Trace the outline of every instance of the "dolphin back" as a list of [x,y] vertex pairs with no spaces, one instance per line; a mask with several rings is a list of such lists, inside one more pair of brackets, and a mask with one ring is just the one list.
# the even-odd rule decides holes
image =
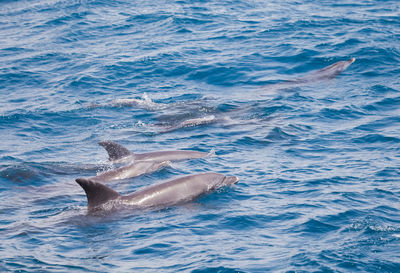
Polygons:
[[107,152],[109,156],[109,160],[116,160],[132,155],[132,153],[127,149],[121,145],[117,143],[110,141],[100,141],[98,144],[103,147],[104,147]]
[[85,178],[79,178],[75,180],[84,190],[87,196],[88,204],[88,211],[93,212],[101,210],[109,210],[118,206],[130,206],[136,208],[163,207],[174,205],[192,200],[205,193],[208,193],[224,186],[234,184],[238,182],[237,176],[227,176],[217,173],[203,173],[186,176],[146,187],[131,194],[124,196],[120,195],[115,191],[101,183]]
[[134,205],[137,207],[165,207],[187,202],[196,198],[203,194],[211,192],[221,187],[228,185],[237,183],[239,179],[235,176],[228,177],[222,174],[216,173],[201,173],[182,177],[172,180],[152,185],[137,191],[127,196],[122,196],[120,200],[124,205]]
[[108,187],[103,184],[84,178],[80,178],[76,179],[76,181],[84,190],[86,194],[88,202],[88,211],[92,211],[111,200],[113,200],[119,197],[120,195],[115,191]]
[[162,168],[170,165],[170,161],[135,161],[128,165],[115,169],[104,172],[96,176],[90,177],[89,179],[96,182],[107,182],[117,180],[130,178],[139,176],[147,173],[151,173],[159,170]]
[[291,80],[280,82],[270,85],[264,86],[264,90],[267,86],[269,91],[275,91],[281,89],[289,88],[299,86],[306,84],[320,81],[325,80],[333,79],[347,69],[355,60],[355,58],[351,58],[345,61],[340,61],[323,68],[316,71],[313,71],[303,77]]

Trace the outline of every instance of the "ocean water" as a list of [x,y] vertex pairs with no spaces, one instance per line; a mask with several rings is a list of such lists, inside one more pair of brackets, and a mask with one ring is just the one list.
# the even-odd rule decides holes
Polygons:
[[[400,272],[400,77],[400,5],[398,1],[293,1],[161,1],[144,1],[2,0],[0,8],[0,272],[372,272]],[[110,186],[124,195],[144,186],[189,174],[213,171],[240,178],[238,185],[224,188],[183,205],[150,211],[122,211],[99,216],[87,214],[85,193],[74,180],[112,168],[105,151],[96,143],[102,140],[115,141],[136,152],[185,149],[207,152],[214,150],[216,155],[208,158],[179,162],[152,174],[113,182]],[[329,65],[353,57],[357,60],[336,78],[279,88],[281,82],[298,78]]]

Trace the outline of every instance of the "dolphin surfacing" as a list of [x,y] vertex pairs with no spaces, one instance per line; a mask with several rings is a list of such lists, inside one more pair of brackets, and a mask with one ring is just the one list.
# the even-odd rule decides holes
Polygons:
[[351,58],[351,59],[344,61],[340,61],[321,69],[314,72],[312,72],[308,75],[302,78],[296,80],[290,81],[288,82],[299,83],[305,83],[309,82],[335,78],[337,76],[347,69],[355,60],[355,58]]
[[170,161],[134,161],[134,162],[122,167],[107,171],[95,176],[89,178],[90,180],[98,182],[106,182],[110,181],[130,178],[157,171],[162,168],[170,165]]
[[201,195],[207,193],[224,186],[237,183],[240,180],[235,176],[227,176],[217,173],[202,173],[200,174],[190,175],[158,184],[151,185],[128,195],[123,196],[105,185],[86,178],[79,178],[75,180],[84,190],[86,194],[88,202],[88,212],[105,211],[114,210],[120,208],[132,208],[136,209],[157,208],[167,207],[192,200]]
[[110,141],[100,141],[99,145],[105,148],[109,156],[109,160],[115,163],[127,162],[135,160],[146,161],[177,161],[181,160],[203,158],[211,155],[211,153],[208,153],[190,150],[161,151],[144,153],[141,154],[133,153],[121,145],[117,143]]
[[292,80],[288,80],[286,81],[280,82],[262,87],[263,90],[273,91],[305,85],[320,81],[332,79],[336,77],[348,68],[356,59],[351,57],[349,60],[341,61],[335,63],[321,69],[311,72],[303,77]]

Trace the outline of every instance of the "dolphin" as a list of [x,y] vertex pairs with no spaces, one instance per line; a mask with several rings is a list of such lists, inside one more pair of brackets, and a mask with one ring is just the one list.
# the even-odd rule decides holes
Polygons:
[[96,176],[88,178],[93,181],[100,182],[106,182],[110,181],[130,178],[153,172],[158,170],[166,166],[170,165],[170,161],[135,161],[128,165],[108,171],[102,173]]
[[212,153],[208,153],[190,150],[163,151],[151,152],[139,154],[133,153],[121,145],[111,141],[100,141],[99,145],[105,148],[109,156],[109,160],[115,163],[134,161],[138,160],[139,161],[176,161],[189,159],[202,158],[212,155]]
[[218,119],[213,115],[209,115],[203,117],[190,119],[183,121],[176,125],[167,127],[165,128],[160,131],[162,133],[167,133],[178,129],[190,127],[193,127],[206,124],[214,123],[223,119]]
[[116,99],[112,101],[111,101],[110,105],[119,107],[126,106],[133,106],[151,111],[161,110],[165,109],[170,106],[168,104],[160,103],[156,103],[146,96],[145,95],[143,99]]
[[308,82],[322,80],[335,78],[337,76],[347,69],[355,60],[355,58],[352,58],[346,61],[340,61],[321,69],[311,73],[308,75],[302,78],[295,80],[291,82],[298,83],[306,83]]
[[121,107],[129,106],[139,108],[145,109],[149,111],[152,111],[163,110],[171,106],[171,105],[163,103],[158,103],[154,102],[148,97],[146,93],[144,93],[141,98],[137,99],[138,98],[131,98],[115,99],[105,104],[98,104],[94,103],[90,105],[89,104],[89,108],[105,107],[106,106]]
[[162,208],[190,201],[202,194],[210,192],[220,187],[237,183],[240,180],[235,176],[226,176],[222,174],[210,172],[186,176],[165,182],[149,186],[128,195],[123,196],[105,185],[87,178],[79,178],[75,181],[82,187],[86,194],[88,203],[87,207],[89,213],[100,211],[109,211],[121,208],[146,209],[147,208]]
[[274,90],[287,88],[292,87],[300,86],[302,85],[319,81],[333,79],[347,69],[355,60],[355,58],[351,58],[345,61],[340,61],[319,70],[311,72],[305,76],[297,79],[284,81],[285,82],[280,82],[275,84],[264,86],[263,89]]

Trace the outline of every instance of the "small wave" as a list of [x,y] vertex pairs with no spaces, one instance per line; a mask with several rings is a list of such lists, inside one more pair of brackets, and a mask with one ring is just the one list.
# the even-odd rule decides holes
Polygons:
[[322,117],[327,119],[338,120],[353,119],[365,116],[365,113],[361,110],[353,106],[346,106],[344,107],[339,109],[329,108],[325,108],[320,111],[319,115]]
[[377,171],[375,175],[378,177],[387,178],[396,178],[400,176],[400,170],[396,167],[386,167],[382,169],[378,171]]
[[75,164],[60,162],[35,163],[27,162],[22,162],[14,165],[4,166],[0,170],[0,178],[2,178],[17,184],[24,184],[35,185],[38,183],[45,183],[45,181],[49,179],[54,182],[54,175],[63,175],[80,174],[83,172],[95,172],[104,167],[102,164]]
[[246,272],[238,269],[221,266],[219,267],[205,267],[201,269],[196,269],[190,272],[193,273],[244,273]]
[[298,227],[297,226],[298,232],[299,232],[303,233],[301,234],[309,234],[310,236],[314,236],[319,233],[329,233],[329,232],[338,230],[340,227],[333,225],[329,223],[324,222],[314,219],[312,219],[302,224]]
[[231,86],[241,79],[245,78],[245,74],[234,67],[229,67],[214,65],[206,65],[199,67],[193,72],[189,74],[188,79],[198,81],[204,81],[210,84],[216,85]]
[[38,170],[29,166],[25,165],[21,165],[17,166],[11,166],[2,168],[0,171],[0,177],[1,177],[14,183],[26,183],[35,181],[40,180],[40,174]]
[[381,112],[384,111],[391,111],[396,110],[399,108],[400,102],[400,97],[396,97],[398,96],[394,97],[387,97],[377,101],[364,106],[364,109],[370,112],[375,111]]
[[253,137],[247,136],[245,136],[235,141],[235,144],[243,146],[253,146],[257,147],[268,146],[274,143],[274,142],[269,140],[263,139],[258,139]]
[[282,128],[276,127],[274,127],[266,137],[265,139],[273,141],[288,140],[296,138],[296,136],[285,132]]
[[260,228],[264,227],[268,222],[269,224],[271,220],[270,216],[259,214],[261,215],[242,215],[227,217],[221,220],[221,224],[223,228],[234,230],[248,230]]
[[368,134],[360,137],[354,138],[353,137],[353,142],[359,144],[367,144],[386,143],[400,143],[400,138],[393,136],[388,136],[381,134],[375,133],[377,134]]
[[361,219],[357,220],[350,224],[345,230],[347,232],[352,232],[358,235],[354,239],[353,241],[349,243],[350,245],[363,246],[368,246],[368,248],[372,246],[376,248],[384,247],[385,248],[389,246],[394,243],[396,244],[399,237],[400,230],[398,226],[386,222],[386,220],[384,221],[379,217],[371,216],[371,215]]

